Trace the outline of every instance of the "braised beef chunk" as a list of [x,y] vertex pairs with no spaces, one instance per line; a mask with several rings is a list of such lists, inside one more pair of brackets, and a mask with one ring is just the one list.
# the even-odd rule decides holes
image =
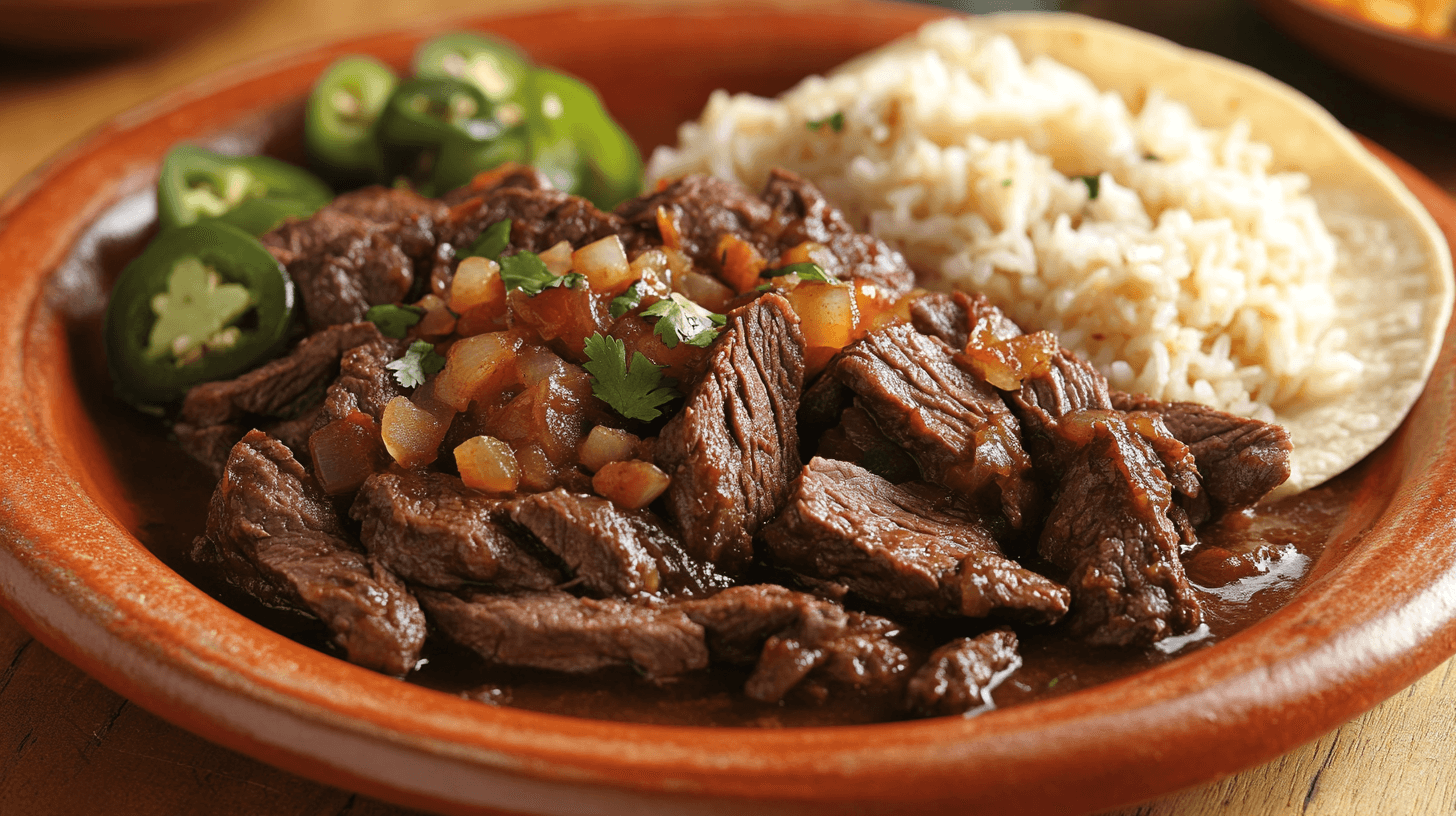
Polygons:
[[493,170],[479,173],[467,184],[446,193],[439,200],[450,207],[476,197],[481,197],[499,188],[515,187],[532,190],[543,190],[554,189],[549,179],[545,174],[531,166],[508,162],[497,167]]
[[[232,380],[207,382],[192,387],[184,399],[175,429],[181,448],[220,474],[231,446],[253,427],[273,421],[293,419],[305,413],[322,399],[326,389],[339,370],[340,359],[349,348],[383,340],[373,323],[356,323],[330,327],[307,337],[285,356],[271,361]],[[297,436],[305,441],[313,422],[311,418]],[[301,451],[302,447],[291,444],[294,450]]]
[[1069,591],[1005,558],[980,515],[960,505],[950,492],[927,483],[895,485],[851,463],[814,458],[793,485],[789,507],[761,532],[771,563],[817,579],[843,584],[858,596],[890,610],[908,613],[983,617],[997,612],[1039,623],[1053,623],[1068,610]]
[[1092,643],[1116,645],[1148,645],[1169,635],[1188,633],[1201,624],[1201,609],[1179,561],[1180,533],[1169,517],[1174,492],[1151,445],[1118,416],[1094,415],[1080,422],[1064,421],[1067,431],[1084,440],[1069,462],[1040,540],[1040,552],[1047,560],[1068,572],[1067,585],[1072,593],[1071,628]]
[[686,398],[684,408],[663,427],[656,448],[656,462],[672,479],[664,497],[683,535],[685,550],[696,559],[714,564],[730,574],[741,573],[753,559],[753,539],[761,525],[778,513],[786,501],[789,483],[800,470],[796,416],[804,376],[803,341],[794,312],[785,299],[770,293],[729,314],[727,324],[712,348],[707,371]]
[[842,279],[859,278],[874,284],[884,292],[898,297],[914,287],[914,274],[902,256],[875,237],[855,230],[839,210],[831,205],[820,191],[806,180],[786,170],[774,169],[761,197],[772,207],[778,247],[782,251],[807,242],[822,244],[837,262],[837,266],[825,270]]
[[445,593],[423,590],[419,595],[434,624],[451,639],[497,664],[585,674],[609,666],[633,666],[650,679],[665,679],[709,665],[703,629],[677,608],[619,600],[582,598],[558,591],[512,595],[474,595],[468,602]]
[[615,210],[629,228],[628,254],[663,245],[669,241],[662,233],[659,222],[659,212],[675,228],[677,247],[697,264],[707,268],[715,268],[720,238],[726,234],[748,241],[766,257],[776,256],[771,237],[762,231],[772,215],[772,209],[760,199],[737,185],[714,176],[691,175],[674,180],[658,191],[624,202]]
[[907,692],[907,708],[922,716],[970,715],[995,707],[990,694],[1000,682],[1021,665],[1018,640],[1014,632],[1006,627],[986,632],[974,638],[959,638],[936,649],[909,681]]
[[417,604],[398,578],[376,561],[354,550],[328,498],[283,444],[261,432],[253,430],[234,447],[210,505],[205,533],[193,543],[192,560],[218,569],[220,577],[271,606],[313,614],[321,620],[353,662],[388,674],[402,675],[414,668],[425,638],[425,620]]
[[914,456],[926,478],[966,494],[999,503],[1012,525],[1020,528],[1038,500],[1038,491],[1031,477],[1031,463],[1020,444],[1018,424],[994,389],[958,367],[944,343],[901,324],[877,330],[850,346],[831,363],[828,371],[857,394],[856,404],[867,412],[886,435]]
[[824,692],[821,682],[847,685],[865,692],[886,692],[900,687],[911,660],[894,640],[900,627],[884,618],[846,610],[838,604],[772,584],[734,586],[706,599],[680,602],[677,607],[706,631],[708,646],[715,660],[736,663],[758,662],[744,689],[749,697],[773,703],[808,679],[816,692]]
[[356,497],[349,515],[362,524],[360,538],[370,555],[408,582],[441,589],[456,589],[467,583],[484,583],[503,590],[545,590],[565,581],[559,571],[531,556],[498,521],[501,503],[465,486],[457,477],[441,473],[385,472],[369,477]]
[[[632,252],[673,243],[702,268],[716,272],[722,268],[720,241],[728,235],[752,245],[770,266],[782,265],[781,256],[789,250],[813,241],[827,252],[818,258],[827,271],[842,279],[861,278],[893,298],[911,290],[915,276],[902,255],[872,236],[855,231],[843,216],[812,184],[788,171],[774,170],[761,196],[754,196],[733,183],[712,176],[692,175],[675,180],[657,192],[623,203],[616,212],[627,222],[632,238],[627,247]],[[669,225],[673,238],[663,235],[658,212]]]
[[467,247],[486,229],[500,221],[512,220],[509,247],[516,251],[542,252],[561,241],[567,241],[576,249],[594,241],[623,231],[623,222],[615,215],[598,210],[587,200],[553,189],[534,189],[518,186],[500,186],[483,193],[478,199],[472,198],[454,207],[441,237],[456,246]]
[[328,389],[313,429],[320,428],[332,421],[346,417],[356,411],[364,413],[377,422],[381,419],[385,405],[392,399],[407,394],[387,365],[403,356],[408,346],[405,341],[379,337],[347,350],[340,359],[338,376]]
[[1174,437],[1188,446],[1196,462],[1210,500],[1221,510],[1251,506],[1289,478],[1292,445],[1288,432],[1279,426],[1229,414],[1201,404],[1185,402],[1163,403],[1141,395],[1134,396],[1115,391],[1112,398],[1119,409],[1127,411],[1146,411],[1158,415]]
[[964,349],[973,332],[984,332],[991,338],[1004,341],[1022,334],[1022,330],[984,295],[957,291],[953,293],[930,293],[916,299],[910,307],[912,325],[921,333],[940,338],[953,349]]
[[820,437],[817,453],[824,458],[852,462],[895,484],[918,480],[920,476],[919,466],[909,454],[881,431],[867,412],[851,405],[842,412],[840,422]]
[[656,516],[646,511],[624,511],[606,499],[557,489],[510,501],[507,508],[511,519],[528,530],[548,550],[558,555],[585,591],[602,596],[629,596],[641,592],[690,597],[704,595],[732,583],[709,564],[696,562],[685,554],[673,535]]

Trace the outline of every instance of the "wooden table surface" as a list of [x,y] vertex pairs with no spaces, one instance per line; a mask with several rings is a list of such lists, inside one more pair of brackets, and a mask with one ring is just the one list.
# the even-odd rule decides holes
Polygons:
[[[201,740],[131,704],[35,642],[14,620],[0,611],[0,814],[152,814],[401,816],[412,811],[309,781]],[[0,192],[52,154],[107,118],[204,73],[280,49],[462,14],[505,13],[556,3],[530,0],[261,0],[236,6],[190,37],[149,51],[109,57],[48,56],[0,50]],[[1322,814],[1371,813],[1448,814],[1456,812],[1456,740],[1456,672],[1451,661],[1440,666],[1409,689],[1315,742],[1232,778],[1118,811],[1122,814]],[[1131,3],[1108,0],[1063,3],[1082,12],[1115,19],[1259,67],[1310,94],[1348,125],[1411,162],[1449,192],[1456,193],[1456,125],[1385,98],[1340,74],[1272,29],[1254,10],[1235,0]],[[963,8],[997,5],[965,1]]]

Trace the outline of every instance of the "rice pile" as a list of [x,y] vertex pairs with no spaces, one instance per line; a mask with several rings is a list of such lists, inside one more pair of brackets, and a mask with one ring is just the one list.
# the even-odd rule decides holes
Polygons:
[[1185,105],[1153,93],[1134,112],[1118,94],[1099,91],[1084,75],[1046,58],[1023,60],[1010,40],[952,19],[929,25],[907,41],[867,56],[825,78],[809,77],[777,100],[717,92],[698,121],[682,126],[678,149],[659,149],[648,166],[651,179],[705,171],[760,189],[773,166],[787,167],[811,179],[856,222],[903,252],[928,285],[984,292],[1028,330],[1049,329],[1096,364],[1117,388],[1169,400],[1193,400],[1267,421],[1290,407],[1324,401],[1353,389],[1362,370],[1338,324],[1332,283],[1339,264],[1353,262],[1324,223],[1303,174],[1272,171],[1272,150],[1251,140],[1246,124],[1215,130],[1199,126]]

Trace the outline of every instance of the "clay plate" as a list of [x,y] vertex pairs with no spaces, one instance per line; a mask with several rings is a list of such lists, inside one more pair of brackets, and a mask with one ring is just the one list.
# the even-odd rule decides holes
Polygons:
[[1257,0],[1266,17],[1304,45],[1351,74],[1396,97],[1430,111],[1456,118],[1456,36],[1438,36],[1382,25],[1359,15],[1353,9],[1334,6],[1320,0]]
[[[0,457],[0,592],[9,611],[51,648],[147,709],[208,738],[310,777],[406,804],[460,814],[500,809],[545,813],[759,812],[763,813],[856,812],[1057,812],[1118,806],[1231,773],[1303,744],[1398,691],[1456,650],[1456,507],[1442,497],[1456,470],[1456,341],[1448,335],[1432,381],[1397,435],[1362,463],[1351,506],[1296,598],[1267,620],[1216,646],[1127,679],[986,716],[839,728],[752,730],[627,725],[489,707],[390,679],[305,648],[236,614],[187,583],[138,541],[137,533],[166,521],[143,516],[137,497],[166,489],[177,476],[159,470],[129,484],[124,474],[139,472],[134,455],[102,440],[119,423],[88,412],[82,396],[94,391],[84,326],[104,305],[102,269],[134,249],[153,219],[149,188],[164,150],[182,138],[246,149],[296,150],[303,94],[318,71],[341,53],[370,52],[401,65],[427,30],[365,39],[253,65],[211,78],[121,118],[59,156],[0,205]],[[589,78],[644,147],[672,139],[675,123],[696,115],[713,87],[771,93],[912,29],[938,12],[911,6],[855,4],[805,11],[775,7],[644,12],[621,6],[479,21],[549,62]],[[1456,205],[1407,166],[1381,153],[1455,240]]]

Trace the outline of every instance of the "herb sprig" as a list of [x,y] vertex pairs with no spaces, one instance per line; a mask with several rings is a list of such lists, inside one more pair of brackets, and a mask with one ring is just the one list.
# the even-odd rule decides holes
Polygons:
[[624,341],[596,333],[585,340],[585,352],[590,361],[582,366],[590,374],[593,393],[624,417],[649,422],[661,416],[661,406],[680,396],[676,390],[663,384],[662,366],[654,365],[642,352],[634,352],[629,368]]

